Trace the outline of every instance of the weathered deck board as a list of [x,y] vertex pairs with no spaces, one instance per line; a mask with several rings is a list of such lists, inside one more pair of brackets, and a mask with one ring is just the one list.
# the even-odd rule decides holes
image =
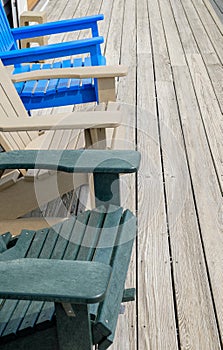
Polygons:
[[222,32],[223,14],[223,2],[220,0],[222,8],[221,10],[220,7],[218,7],[215,1],[216,0],[203,0],[203,1],[209,12],[213,18],[216,24],[220,29]]
[[[116,18],[119,22],[115,24],[111,22],[108,33],[107,42],[105,49],[105,53],[108,63],[118,64],[120,63],[132,67],[127,76],[119,81],[117,92],[117,98],[121,104],[121,109],[128,118],[123,120],[123,125],[117,130],[114,148],[128,148],[135,149],[135,130],[136,80],[136,26],[135,15],[136,7],[135,0],[130,0],[127,2],[113,1],[113,10],[111,16],[111,20]],[[130,303],[125,306],[125,315],[120,315],[116,335],[119,341],[114,343],[110,350],[116,350],[128,348],[130,350],[137,350],[137,344],[136,303]],[[135,186],[135,176],[122,176],[121,179],[123,183],[121,196],[123,204],[135,212],[136,206],[136,195],[134,190]],[[131,288],[136,285],[136,257],[137,245],[135,245],[130,263],[126,286]],[[121,35],[114,36],[116,25],[120,25],[119,30]],[[124,331],[125,337],[121,337]],[[120,6],[122,2],[122,8]]]
[[223,62],[223,46],[220,44],[222,40],[222,34],[218,27],[217,27],[215,22],[212,16],[211,15],[207,10],[202,0],[195,0],[197,1],[192,0],[192,2],[194,6],[195,7],[200,19],[207,31],[207,34],[210,38],[217,54],[222,64]]
[[223,177],[222,179],[223,169],[222,159],[223,155],[223,142],[221,138],[220,141],[218,137],[219,133],[219,130],[222,130],[223,124],[222,114],[215,96],[211,83],[204,65],[200,55],[193,54],[188,56],[188,62],[196,93],[207,135],[215,165],[221,187],[221,190],[223,190]]
[[[212,331],[212,324],[215,323],[213,305],[210,297],[209,286],[207,278],[205,280],[205,266],[202,249],[194,251],[194,246],[199,247],[200,243],[198,226],[194,210],[193,197],[190,185],[190,181],[179,118],[174,86],[171,81],[157,81],[156,84],[159,114],[161,143],[162,149],[166,199],[167,203],[167,212],[168,226],[170,238],[170,248],[172,263],[175,305],[176,309],[179,333],[179,343],[182,348],[196,348],[209,349],[212,344],[218,344]],[[165,33],[167,49],[171,65],[169,74],[171,74],[171,67],[182,67],[186,66],[186,60],[172,13],[169,1],[159,1],[160,12]],[[210,317],[203,321],[203,314],[209,310]],[[200,304],[204,297],[208,304]],[[190,299],[189,305],[183,301]],[[157,66],[157,69],[162,70],[162,66]],[[209,299],[206,297],[209,292]],[[193,317],[195,312],[196,318]]]
[[[184,134],[193,186],[195,199],[195,204],[199,220],[201,235],[201,239],[203,243],[205,251],[205,257],[207,262],[210,279],[212,280],[212,290],[215,304],[217,308],[218,320],[220,327],[222,322],[222,310],[218,305],[222,302],[219,298],[219,284],[222,277],[222,271],[219,264],[221,245],[221,228],[220,220],[218,216],[222,200],[206,138],[201,119],[199,109],[196,103],[196,98],[193,89],[189,72],[187,67],[176,67],[174,70],[175,81]],[[219,348],[217,342],[217,334],[216,327],[214,332],[214,325],[210,324],[208,329],[212,334],[208,339],[212,341],[207,348]],[[202,296],[203,306],[210,307],[209,303],[210,295]],[[199,280],[202,284],[206,281],[203,272]],[[199,245],[192,245],[198,249]],[[215,336],[215,342],[213,342],[213,334]],[[209,318],[205,318],[204,321],[207,322]],[[198,250],[194,253],[198,256]],[[192,102],[188,105],[188,100]],[[206,334],[202,332],[204,338]],[[203,152],[199,152],[202,148]],[[201,268],[201,260],[199,264]],[[210,311],[207,313],[210,315]]]
[[[163,111],[161,117],[161,135],[163,154],[165,184],[167,205],[168,224],[172,257],[173,279],[175,288],[174,295],[176,302],[176,309],[178,317],[178,323],[181,348],[195,348],[210,349],[210,343],[215,344],[211,325],[215,323],[213,306],[211,300],[205,265],[200,241],[198,225],[195,213],[189,175],[180,124],[178,117],[176,98],[172,83],[168,82],[160,82],[158,92],[159,109]],[[184,302],[190,298],[190,305]],[[203,314],[209,315],[204,321]]]
[[[130,267],[127,285],[132,287],[137,281],[137,302],[127,305],[125,315],[120,316],[115,342],[111,349],[120,350],[221,349],[223,341],[223,273],[222,256],[223,246],[222,155],[223,69],[222,65],[223,53],[223,26],[214,13],[208,0],[113,0],[109,1],[51,0],[46,8],[49,20],[59,19],[96,13],[104,13],[106,19],[99,24],[100,32],[105,38],[103,48],[109,64],[123,63],[130,67],[128,76],[118,82],[118,100],[126,104],[125,109],[128,115],[123,126],[117,132],[116,148],[134,147],[135,143],[142,154],[141,168],[138,177],[138,188],[136,192],[126,195],[128,187],[134,189],[134,179],[127,180],[122,196],[124,205],[137,210],[139,230],[136,244]],[[79,38],[79,33],[57,36],[61,40],[73,40]],[[58,214],[58,203],[46,209]]]
[[[137,131],[138,139],[137,146],[142,155],[141,167],[138,178],[138,218],[139,222],[138,243],[138,326],[139,330],[138,337],[138,349],[177,349],[177,335],[175,322],[172,287],[171,286],[171,271],[169,254],[168,237],[165,210],[165,201],[163,187],[162,168],[161,164],[156,102],[156,92],[154,82],[153,57],[149,29],[149,21],[146,1],[142,1],[137,8],[137,56],[138,60],[137,71]],[[151,29],[155,31],[155,18],[150,18]],[[158,54],[154,47],[154,56]],[[144,31],[144,37],[141,36]]]
[[[215,93],[217,97],[217,101],[222,113],[223,111],[223,92],[222,88],[223,72],[222,65],[219,60],[208,38],[206,36],[206,40],[199,40],[201,39],[200,35],[205,35],[204,26],[202,29],[202,24],[198,22],[198,23],[192,20],[190,26],[188,24],[187,17],[190,21],[193,17],[192,12],[185,12],[181,2],[179,1],[170,0],[172,9],[183,47],[185,53],[188,54],[196,53],[200,53],[203,58],[205,63],[212,83],[214,88]],[[207,51],[207,47],[210,47],[208,54]],[[209,0],[206,0],[207,4]]]

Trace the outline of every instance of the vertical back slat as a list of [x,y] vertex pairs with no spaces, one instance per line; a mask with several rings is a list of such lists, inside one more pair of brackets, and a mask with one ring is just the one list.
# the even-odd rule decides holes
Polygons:
[[[16,90],[12,82],[6,69],[0,60],[0,120],[6,118],[8,119],[9,123],[13,123],[13,118],[28,117],[28,115],[22,102],[16,91]],[[24,149],[30,141],[31,139],[30,135],[26,131],[22,132],[0,132],[0,143],[3,148],[7,151],[11,150]],[[38,132],[35,132],[34,138],[38,136]]]
[[[109,286],[106,295],[106,299],[100,304],[100,310],[93,328],[95,342],[100,344],[99,349],[106,349],[113,341],[117,321],[119,312],[119,307],[122,300],[125,282],[134,240],[136,233],[136,219],[130,211],[126,210],[123,215],[120,225],[112,260],[112,271]],[[111,333],[107,338],[107,331]]]
[[[33,231],[23,230],[17,242],[15,247],[6,251],[0,255],[0,260],[2,261],[7,260],[11,260],[14,258],[18,258],[25,257],[26,254],[32,241],[35,231]],[[10,319],[12,315],[18,304],[18,300],[5,300],[5,302],[1,310],[0,317],[0,335],[2,335],[5,330]]]
[[13,84],[6,69],[1,61],[0,59],[0,83],[3,90],[14,109],[18,117],[28,117],[28,115],[24,106],[20,98],[17,93]]
[[0,132],[0,144],[5,151],[18,150],[18,146],[15,141],[14,139],[11,135],[11,133],[7,132]]
[[11,28],[10,28],[6,14],[1,1],[0,2],[0,51],[9,51],[9,50],[17,48],[16,42],[15,41],[11,32]]
[[15,109],[14,109],[12,104],[2,86],[1,81],[0,84],[0,101],[1,111],[0,118],[11,118],[18,117],[18,114],[17,114]]
[[[111,264],[112,259],[113,251],[119,230],[119,227],[122,216],[123,210],[121,207],[116,208],[112,206],[110,206],[107,211],[99,239],[98,240],[96,249],[92,260],[94,261],[103,263],[108,265]],[[99,304],[93,304],[89,306],[89,311],[93,319],[95,319],[97,315],[98,309]]]

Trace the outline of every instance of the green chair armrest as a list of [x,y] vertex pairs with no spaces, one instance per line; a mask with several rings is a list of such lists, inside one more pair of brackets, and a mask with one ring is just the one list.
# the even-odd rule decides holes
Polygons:
[[78,304],[88,304],[100,302],[104,299],[110,278],[111,270],[110,266],[101,263],[93,262],[72,261],[43,259],[19,259],[10,261],[0,262],[0,298],[44,301],[60,302]]
[[36,168],[39,169],[49,169],[73,173],[110,173],[114,174],[125,173],[132,173],[137,172],[140,162],[140,153],[136,151],[118,150],[111,150],[107,151],[103,150],[43,150],[28,150],[26,151],[17,151],[5,152],[0,154],[0,169],[32,169]]

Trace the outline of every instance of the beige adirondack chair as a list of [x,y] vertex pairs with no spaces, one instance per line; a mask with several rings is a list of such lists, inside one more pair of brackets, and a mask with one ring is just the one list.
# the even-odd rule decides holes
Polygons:
[[[127,68],[121,66],[113,67],[87,67],[71,69],[49,70],[42,71],[34,77],[35,72],[10,75],[0,60],[0,145],[6,151],[22,149],[72,149],[78,147],[79,137],[76,129],[84,129],[86,147],[106,147],[106,128],[116,128],[121,122],[121,115],[117,108],[115,93],[115,77],[127,75]],[[87,178],[81,174],[73,179],[72,175],[59,172],[54,172],[23,169],[19,169],[2,174],[0,181],[0,233],[4,232],[4,222],[8,230],[10,220],[16,219],[45,203],[87,182]],[[36,79],[46,79],[52,76],[56,78],[98,78],[99,96],[100,103],[94,111],[80,112],[74,112],[67,114],[60,114],[29,117],[14,87],[13,82]],[[18,230],[20,226],[28,229],[29,225],[26,219],[26,226],[21,220],[11,221],[12,232]],[[40,219],[36,219],[36,227],[46,226]],[[58,186],[55,191],[55,182]]]

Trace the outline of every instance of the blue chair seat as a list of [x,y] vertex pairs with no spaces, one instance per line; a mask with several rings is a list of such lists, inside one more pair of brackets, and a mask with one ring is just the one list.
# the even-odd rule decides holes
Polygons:
[[[28,110],[39,108],[39,104],[44,104],[45,107],[60,106],[70,104],[79,103],[92,102],[97,100],[94,79],[63,79],[37,80],[15,83],[16,89],[24,104]],[[13,74],[15,74],[37,70],[59,68],[67,68],[87,66],[91,65],[91,57],[87,57],[82,60],[82,58],[78,58],[63,60],[59,62],[41,64],[37,63],[31,65],[27,64],[22,66],[15,67]]]

